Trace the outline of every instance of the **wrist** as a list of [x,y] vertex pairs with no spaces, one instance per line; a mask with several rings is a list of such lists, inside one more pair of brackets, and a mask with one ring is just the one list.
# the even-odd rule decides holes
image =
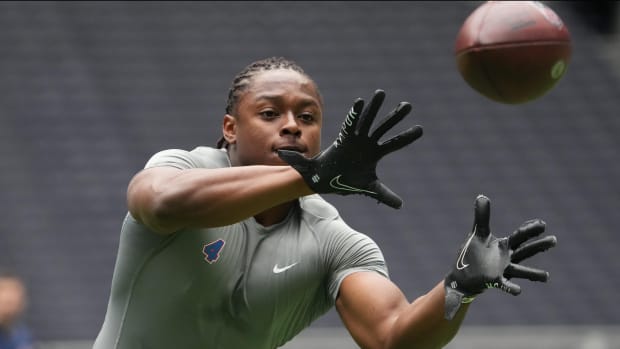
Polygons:
[[316,193],[309,185],[306,180],[299,171],[298,171],[293,167],[289,165],[289,172],[292,177],[295,184],[295,191],[301,195],[298,196],[305,196],[310,195]]
[[452,274],[448,274],[444,280],[445,299],[444,310],[446,319],[451,320],[456,314],[463,304],[471,304],[480,292],[469,292],[454,278]]

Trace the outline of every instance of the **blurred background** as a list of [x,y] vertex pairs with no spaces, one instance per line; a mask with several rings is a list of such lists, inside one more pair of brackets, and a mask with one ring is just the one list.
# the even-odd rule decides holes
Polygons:
[[[0,2],[0,267],[21,275],[27,284],[30,300],[25,317],[41,348],[89,348],[104,318],[119,238],[120,223],[126,211],[125,194],[127,183],[153,153],[166,148],[191,149],[199,145],[213,145],[220,135],[228,89],[235,74],[252,61],[270,56],[285,56],[299,63],[319,85],[325,101],[324,146],[330,144],[355,97],[369,98],[377,87],[386,90],[385,114],[403,99],[412,103],[413,111],[403,124],[421,124],[426,134],[407,149],[388,156],[380,164],[379,176],[406,201],[402,210],[393,210],[365,197],[326,196],[351,226],[371,236],[383,249],[393,279],[412,300],[432,287],[446,274],[473,220],[473,201],[482,192],[492,200],[491,225],[496,235],[506,235],[527,219],[541,217],[559,240],[558,247],[531,259],[528,265],[548,270],[552,276],[547,284],[520,281],[524,292],[516,298],[492,289],[476,300],[452,348],[520,347],[620,349],[620,338],[614,335],[620,324],[620,214],[620,42],[618,30],[619,9],[616,2],[545,2],[565,21],[573,39],[573,54],[567,72],[554,89],[536,101],[514,106],[496,103],[476,93],[459,77],[453,51],[456,35],[463,21],[481,2],[303,2]],[[286,347],[354,348],[333,310]]]

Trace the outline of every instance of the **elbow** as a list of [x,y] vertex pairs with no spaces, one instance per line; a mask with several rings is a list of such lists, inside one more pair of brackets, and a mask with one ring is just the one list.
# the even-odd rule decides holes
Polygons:
[[163,235],[167,235],[182,229],[178,224],[179,220],[179,210],[177,201],[174,195],[164,192],[160,192],[156,194],[152,193],[149,195],[138,198],[128,195],[128,204],[131,215],[139,222],[147,227],[154,232]]
[[171,223],[175,220],[176,214],[174,210],[175,205],[173,204],[171,199],[166,197],[159,197],[154,199],[151,205],[152,206],[147,217],[149,225],[160,230],[171,225]]

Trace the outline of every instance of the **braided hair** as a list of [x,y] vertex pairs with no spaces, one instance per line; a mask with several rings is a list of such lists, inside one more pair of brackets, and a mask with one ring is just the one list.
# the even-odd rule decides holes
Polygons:
[[[227,114],[234,115],[237,104],[242,94],[246,91],[250,84],[253,77],[262,72],[265,71],[281,69],[289,69],[297,72],[309,78],[309,77],[299,65],[293,61],[282,57],[271,57],[252,62],[236,75],[229,90],[226,108],[225,110]],[[229,145],[222,136],[217,143],[218,148],[226,147]]]

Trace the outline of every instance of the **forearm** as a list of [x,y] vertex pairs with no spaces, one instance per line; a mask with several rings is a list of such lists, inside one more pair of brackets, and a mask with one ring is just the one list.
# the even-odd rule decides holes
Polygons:
[[156,177],[152,180],[141,181],[138,175],[129,188],[128,193],[130,210],[134,216],[157,231],[165,233],[184,228],[221,226],[242,220],[270,208],[312,193],[296,170],[288,166],[244,166],[218,169],[194,169],[174,172],[172,176]]
[[446,320],[444,316],[444,311],[445,293],[443,280],[427,294],[417,299],[403,310],[393,326],[388,347],[391,349],[410,348],[442,348],[451,341],[458,331],[467,311],[469,304],[463,304],[455,316],[452,320]]

